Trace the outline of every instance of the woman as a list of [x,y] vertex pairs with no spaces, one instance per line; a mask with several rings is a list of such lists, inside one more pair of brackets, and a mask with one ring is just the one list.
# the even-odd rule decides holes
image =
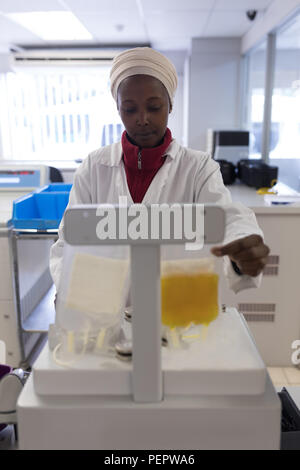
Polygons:
[[[224,256],[225,271],[231,288],[236,292],[244,288],[257,286],[260,281],[260,274],[266,262],[269,249],[263,242],[262,235],[252,211],[238,204],[232,204],[230,193],[224,185],[218,164],[208,154],[182,147],[176,142],[167,126],[177,85],[176,71],[172,63],[164,56],[151,48],[137,48],[121,52],[114,60],[111,71],[111,90],[125,129],[120,142],[97,150],[88,156],[77,171],[70,197],[69,205],[75,204],[118,203],[120,196],[126,196],[130,203],[214,203],[226,205],[227,220],[224,246],[213,247],[211,251],[215,256]],[[63,220],[59,230],[59,239],[53,246],[51,252],[50,268],[56,287],[58,288],[61,270],[63,243]]]

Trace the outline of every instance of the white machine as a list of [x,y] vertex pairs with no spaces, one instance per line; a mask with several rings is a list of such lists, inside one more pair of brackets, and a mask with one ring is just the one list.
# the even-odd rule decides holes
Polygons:
[[[46,345],[33,367],[33,373],[27,382],[18,400],[18,423],[21,449],[249,449],[279,449],[281,413],[280,402],[244,320],[236,309],[226,309],[208,328],[206,338],[192,343],[182,350],[161,347],[160,267],[160,245],[184,243],[187,239],[151,240],[100,240],[96,235],[96,207],[86,206],[68,209],[65,218],[65,239],[69,245],[130,244],[131,268],[132,332],[128,325],[124,329],[125,336],[129,341],[132,333],[132,362],[124,362],[115,357],[100,357],[88,352],[66,367],[59,366],[53,359],[53,351]],[[224,219],[219,208],[205,206],[204,236],[206,243],[217,243],[223,239]]]
[[249,146],[250,132],[243,130],[216,130],[208,129],[207,134],[207,150],[212,156],[216,160],[225,160],[235,164],[237,164],[239,160],[249,158]]
[[30,356],[40,342],[46,338],[45,334],[27,332],[24,324],[52,283],[49,271],[49,251],[51,240],[34,239],[30,236],[23,238],[16,233],[11,225],[13,201],[25,194],[49,183],[49,168],[43,165],[15,164],[11,162],[0,165],[0,258],[1,262],[0,281],[0,340],[4,341],[6,348],[6,363],[13,367],[27,366],[31,363]]

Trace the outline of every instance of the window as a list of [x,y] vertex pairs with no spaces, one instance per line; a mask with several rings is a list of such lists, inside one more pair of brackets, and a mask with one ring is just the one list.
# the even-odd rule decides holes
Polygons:
[[109,87],[109,66],[95,69],[52,69],[11,72],[0,75],[0,125],[4,159],[51,160],[73,160],[78,158],[82,159],[91,151],[103,145],[109,144],[120,139],[123,128],[113,99]]
[[267,44],[265,40],[260,46],[249,54],[248,61],[249,71],[248,80],[248,128],[250,131],[250,158],[261,158],[263,122],[264,112],[265,90],[266,57]]
[[276,62],[275,69],[274,86],[272,102],[272,119],[273,139],[270,143],[270,159],[300,159],[300,16],[298,16],[281,32],[277,33]]

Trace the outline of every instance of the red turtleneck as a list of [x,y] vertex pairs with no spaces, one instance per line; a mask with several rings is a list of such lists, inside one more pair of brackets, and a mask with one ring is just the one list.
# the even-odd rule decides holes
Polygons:
[[172,140],[172,136],[171,132],[167,127],[163,143],[157,147],[149,148],[140,148],[130,142],[125,131],[123,132],[121,141],[124,155],[123,157],[127,181],[128,187],[134,203],[141,203],[148,188],[155,175],[166,160],[164,155]]

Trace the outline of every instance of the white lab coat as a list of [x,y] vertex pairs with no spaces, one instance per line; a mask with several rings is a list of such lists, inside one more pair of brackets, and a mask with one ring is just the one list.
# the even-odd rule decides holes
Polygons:
[[[177,203],[214,203],[226,206],[226,227],[224,244],[251,234],[263,235],[257,224],[254,212],[238,203],[232,203],[230,192],[224,185],[218,164],[206,153],[185,148],[179,145],[176,140],[172,141],[166,152],[166,160],[153,179],[142,202],[146,204]],[[133,203],[127,184],[126,175],[122,157],[122,147],[120,142],[99,149],[91,153],[83,162],[76,172],[68,206],[76,204],[119,203],[119,196],[126,196],[129,204]],[[237,292],[243,289],[258,286],[261,280],[261,275],[255,278],[245,275],[240,276],[233,270],[229,257],[224,257],[224,269],[230,288]],[[63,244],[63,219],[59,228],[59,240],[52,246],[50,258],[50,270],[55,284],[58,289],[62,266]]]

